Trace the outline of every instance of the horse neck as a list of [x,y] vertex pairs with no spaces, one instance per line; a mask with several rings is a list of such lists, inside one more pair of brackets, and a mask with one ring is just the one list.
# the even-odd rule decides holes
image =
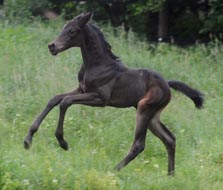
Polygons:
[[91,25],[88,25],[85,27],[83,41],[81,46],[81,50],[83,59],[85,65],[89,65],[93,64],[94,66],[98,65],[109,64],[113,63],[117,60],[112,59],[111,57],[104,46],[103,41],[97,32],[97,31],[94,30]]

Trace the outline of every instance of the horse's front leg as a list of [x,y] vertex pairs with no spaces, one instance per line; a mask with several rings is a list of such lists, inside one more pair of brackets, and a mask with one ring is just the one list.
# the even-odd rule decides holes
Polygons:
[[69,106],[70,106],[73,104],[81,104],[91,106],[105,106],[105,101],[96,93],[84,93],[86,94],[69,95],[63,98],[63,99],[60,104],[60,112],[57,129],[56,130],[55,135],[60,145],[64,150],[68,150],[68,145],[63,136],[63,128],[64,118],[67,110]]
[[61,102],[65,96],[79,94],[81,93],[79,89],[79,88],[67,93],[61,94],[55,96],[51,99],[49,101],[47,105],[44,110],[43,110],[32,124],[30,128],[29,129],[28,133],[24,140],[24,148],[28,149],[31,145],[32,141],[32,138],[35,132],[37,132],[38,129],[40,125],[43,120],[51,110]]

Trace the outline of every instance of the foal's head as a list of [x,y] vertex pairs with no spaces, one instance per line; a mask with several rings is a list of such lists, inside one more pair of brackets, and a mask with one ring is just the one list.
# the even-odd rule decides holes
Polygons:
[[58,53],[63,51],[71,47],[80,47],[83,41],[83,29],[85,26],[90,20],[93,15],[92,11],[88,13],[83,13],[76,17],[72,20],[67,23],[64,27],[60,35],[54,40],[50,43],[48,45],[50,51],[52,55],[57,55]]

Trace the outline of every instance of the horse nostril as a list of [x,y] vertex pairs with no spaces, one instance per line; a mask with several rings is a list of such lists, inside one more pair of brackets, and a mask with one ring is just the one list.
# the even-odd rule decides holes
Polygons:
[[49,51],[50,51],[52,55],[57,55],[58,51],[56,45],[53,43],[49,43],[51,44],[48,44]]
[[48,43],[48,48],[52,51],[56,50],[55,49],[55,44],[53,43],[49,44]]

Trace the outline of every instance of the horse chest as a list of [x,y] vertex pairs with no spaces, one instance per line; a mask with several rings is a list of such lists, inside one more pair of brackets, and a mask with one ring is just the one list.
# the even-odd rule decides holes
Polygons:
[[81,81],[80,82],[80,86],[83,92],[90,92],[95,91],[95,89],[99,88],[99,87],[104,85],[105,83],[105,82],[101,77],[97,77],[97,76],[93,74],[89,75],[90,74],[84,74],[84,75]]
[[93,87],[96,79],[96,77],[94,73],[95,72],[90,72],[82,67],[80,71],[79,72],[78,77],[80,85],[81,88],[83,92],[88,92],[90,88],[91,89]]
[[88,92],[92,91],[97,88],[98,88],[107,84],[114,78],[115,74],[115,72],[111,72],[111,71],[99,68],[94,68],[96,69],[86,70],[82,73],[81,81],[80,79],[80,85],[82,89],[84,92]]
[[91,89],[95,87],[94,82],[95,81],[90,78],[84,78],[82,82],[82,86],[85,92],[89,92],[90,90]]

